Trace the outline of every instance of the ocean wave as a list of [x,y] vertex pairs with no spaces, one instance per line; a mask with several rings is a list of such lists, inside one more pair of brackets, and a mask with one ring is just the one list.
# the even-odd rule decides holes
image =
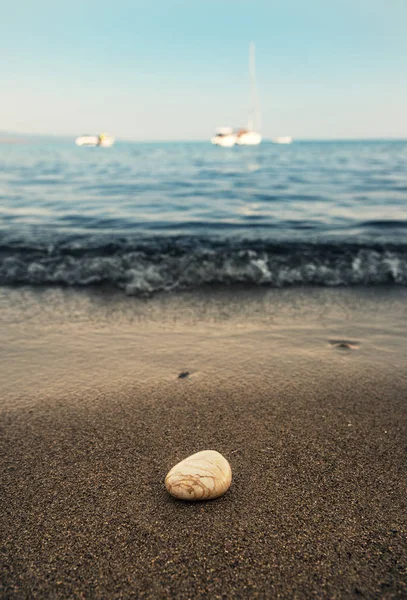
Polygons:
[[96,241],[88,239],[42,242],[15,241],[0,245],[0,285],[62,286],[75,287],[110,286],[122,290],[129,295],[143,296],[165,291],[195,289],[207,286],[229,286],[233,285],[275,287],[314,285],[325,286],[384,285],[407,285],[407,244],[307,243],[271,243],[258,240],[222,240],[166,237],[153,239]]

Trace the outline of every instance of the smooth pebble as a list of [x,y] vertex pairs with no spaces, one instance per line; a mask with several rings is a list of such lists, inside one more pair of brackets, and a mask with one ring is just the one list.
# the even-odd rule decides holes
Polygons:
[[177,464],[170,470],[165,479],[165,485],[169,493],[176,498],[190,501],[213,499],[223,495],[229,488],[231,484],[232,476],[231,468],[228,462],[219,452],[211,450],[204,450],[190,456]]

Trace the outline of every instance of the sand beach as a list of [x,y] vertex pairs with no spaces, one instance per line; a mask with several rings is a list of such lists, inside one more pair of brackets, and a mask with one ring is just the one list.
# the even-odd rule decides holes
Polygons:
[[[407,431],[406,290],[333,290],[325,289],[218,292],[161,296],[147,301],[50,289],[43,291],[16,289],[2,291],[1,387],[2,391],[1,432],[2,540],[2,598],[404,598],[407,594],[406,451]],[[164,476],[176,462],[201,449],[217,449],[231,462],[233,485],[223,497],[212,501],[191,503],[174,500],[164,488]]]

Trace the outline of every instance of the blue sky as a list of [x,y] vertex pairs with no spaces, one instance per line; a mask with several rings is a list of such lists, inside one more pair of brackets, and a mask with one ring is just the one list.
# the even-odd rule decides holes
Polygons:
[[144,140],[187,139],[207,139],[217,125],[245,125],[247,118],[249,89],[248,76],[248,45],[251,40],[256,43],[258,84],[264,136],[289,135],[299,138],[407,137],[407,0],[274,0],[136,1],[75,0],[58,2],[46,0],[3,0],[0,9],[0,51],[1,55],[0,102],[0,130],[71,135],[105,130],[123,138]]

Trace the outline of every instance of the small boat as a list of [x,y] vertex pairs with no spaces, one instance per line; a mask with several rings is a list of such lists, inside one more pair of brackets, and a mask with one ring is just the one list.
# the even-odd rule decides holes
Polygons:
[[75,141],[76,145],[81,146],[96,147],[94,146],[108,147],[112,146],[115,141],[115,137],[106,133],[102,133],[98,135],[85,135],[78,137]]
[[236,143],[239,145],[257,145],[261,143],[262,139],[261,134],[255,131],[249,130],[242,130],[238,131],[237,135],[237,139]]
[[225,147],[231,147],[235,145],[256,145],[260,144],[262,140],[262,136],[257,130],[259,123],[258,94],[257,93],[255,73],[255,46],[251,42],[249,51],[250,83],[250,108],[247,128],[243,128],[236,131],[228,127],[219,128],[211,139],[212,144]]
[[211,140],[212,144],[224,147],[230,147],[234,146],[237,140],[237,134],[232,131],[234,130],[230,127],[222,127],[217,129],[215,134]]
[[272,138],[272,143],[279,144],[291,144],[293,141],[292,137],[288,136],[282,136],[278,137]]

